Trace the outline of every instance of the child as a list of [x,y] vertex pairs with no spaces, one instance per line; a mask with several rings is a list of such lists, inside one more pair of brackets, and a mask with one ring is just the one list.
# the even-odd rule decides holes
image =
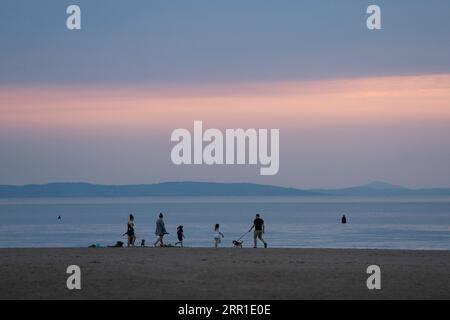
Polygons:
[[178,226],[177,230],[177,234],[178,238],[179,241],[175,243],[175,245],[180,244],[182,248],[183,247],[183,243],[184,235],[183,227],[182,225]]
[[221,241],[221,238],[224,238],[224,234],[219,231],[220,225],[218,224],[216,224],[214,230],[214,236],[215,244],[215,248],[217,248]]

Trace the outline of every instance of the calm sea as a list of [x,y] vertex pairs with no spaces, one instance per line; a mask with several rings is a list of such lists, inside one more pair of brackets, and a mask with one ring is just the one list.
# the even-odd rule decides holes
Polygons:
[[[125,231],[128,214],[132,212],[135,216],[137,239],[146,239],[148,243],[155,240],[155,221],[160,211],[164,212],[168,232],[167,241],[173,244],[176,240],[176,227],[181,224],[185,231],[185,246],[196,247],[211,247],[213,243],[213,225],[219,222],[225,237],[222,246],[230,248],[232,240],[238,238],[250,228],[255,213],[259,212],[266,223],[266,239],[271,247],[349,248],[429,249],[450,250],[450,198],[328,198],[320,197],[310,198],[300,197],[254,198],[249,197],[235,198],[126,198],[38,199],[0,199],[0,247],[86,247],[92,244],[111,245],[120,240],[127,241],[122,235]],[[251,236],[244,236],[244,247],[252,246]],[[349,222],[345,226],[340,223],[341,214],[346,214]]]

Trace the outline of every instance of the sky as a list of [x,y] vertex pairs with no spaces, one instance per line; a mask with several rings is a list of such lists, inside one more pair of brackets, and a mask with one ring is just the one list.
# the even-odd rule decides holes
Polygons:
[[[121,1],[3,0],[0,8],[0,184],[18,184],[77,181],[111,184],[148,183],[185,180],[264,183],[304,188],[352,186],[379,180],[412,187],[450,187],[450,29],[450,2],[446,0],[418,1],[362,1],[213,0],[167,1],[139,0]],[[202,120],[207,128],[280,128],[280,172],[275,176],[261,177],[256,166],[174,166],[170,160],[170,133],[178,127],[192,130],[193,120]],[[66,7],[77,3],[82,9],[82,31],[66,30]],[[378,4],[382,11],[382,30],[370,31],[366,28],[366,9],[369,4]]]

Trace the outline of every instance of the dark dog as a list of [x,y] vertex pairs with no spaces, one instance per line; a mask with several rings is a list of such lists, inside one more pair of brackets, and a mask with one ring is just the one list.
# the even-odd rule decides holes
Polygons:
[[243,241],[237,241],[235,240],[232,242],[235,248],[242,248]]

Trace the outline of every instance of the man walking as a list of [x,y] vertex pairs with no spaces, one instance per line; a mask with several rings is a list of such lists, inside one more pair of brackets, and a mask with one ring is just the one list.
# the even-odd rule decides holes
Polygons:
[[265,230],[264,223],[263,219],[260,218],[260,214],[256,214],[256,217],[253,223],[253,225],[249,231],[250,233],[254,228],[254,236],[253,234],[254,240],[254,248],[257,248],[257,238],[258,238],[264,243],[264,247],[267,248],[267,243],[264,241],[263,236]]

